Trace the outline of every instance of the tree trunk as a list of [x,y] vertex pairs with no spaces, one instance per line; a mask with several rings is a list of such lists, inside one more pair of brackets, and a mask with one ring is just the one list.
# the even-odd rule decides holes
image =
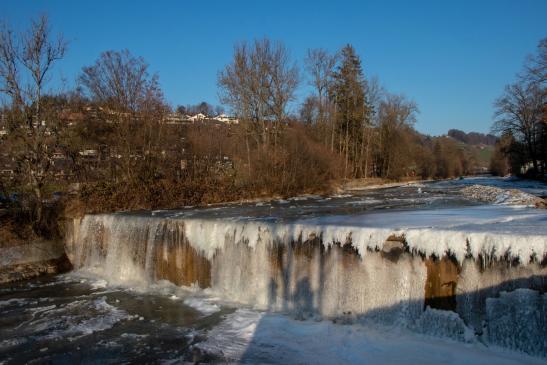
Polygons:
[[249,179],[251,176],[251,164],[250,149],[248,137],[248,133],[245,133],[245,139],[247,154],[247,159],[248,169]]

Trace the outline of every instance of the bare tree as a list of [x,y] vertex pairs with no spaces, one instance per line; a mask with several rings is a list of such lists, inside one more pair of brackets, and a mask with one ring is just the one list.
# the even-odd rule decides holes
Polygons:
[[59,132],[58,117],[53,110],[44,110],[42,102],[44,91],[52,69],[57,62],[64,57],[67,47],[67,43],[62,36],[52,37],[47,16],[42,16],[32,21],[29,29],[22,33],[17,34],[4,23],[0,31],[0,91],[7,97],[6,101],[10,110],[9,118],[10,130],[10,137],[14,142],[11,153],[18,164],[22,183],[30,188],[33,199],[33,217],[35,224],[35,228],[41,229],[43,208],[43,190],[49,178],[52,161],[53,146],[59,145]]
[[[153,157],[157,155],[162,133],[162,118],[167,109],[163,101],[163,96],[158,81],[158,76],[149,74],[148,65],[143,58],[134,56],[127,50],[120,51],[107,51],[102,53],[94,65],[83,68],[79,81],[93,102],[101,108],[103,118],[115,123],[114,135],[111,141],[112,154],[119,159],[124,179],[132,179],[136,170],[140,168],[150,173],[154,171],[152,163]],[[145,161],[144,165],[138,161]]]
[[224,114],[225,111],[223,107],[218,105],[214,107],[215,116],[216,115],[218,116]]
[[[318,111],[317,122],[321,127],[325,143],[328,144],[328,139],[330,134],[332,143],[334,138],[335,126],[328,112],[332,110],[328,96],[333,81],[333,77],[338,56],[336,54],[332,55],[325,49],[317,48],[319,49],[308,49],[305,61],[306,69],[310,77],[309,84],[313,86],[317,95],[317,109]],[[331,126],[326,125],[330,122]]]
[[530,56],[526,65],[525,66],[525,79],[536,85],[538,91],[543,99],[542,114],[542,120],[538,127],[538,145],[538,152],[543,172],[547,171],[547,38],[543,38],[539,43],[537,50],[537,54]]
[[319,104],[317,96],[313,95],[309,95],[304,101],[301,106],[299,111],[300,119],[305,125],[310,126],[317,128],[318,127],[317,122],[319,118]]
[[109,51],[103,52],[93,66],[84,67],[79,78],[80,83],[87,89],[88,93],[92,100],[120,111],[131,111],[135,112],[143,109],[149,96],[154,96],[161,99],[161,91],[159,87],[157,75],[150,75],[148,71],[148,65],[142,57],[135,57],[127,50],[122,51]]
[[365,81],[365,94],[369,104],[370,114],[368,122],[364,124],[361,148],[359,167],[362,171],[362,176],[366,178],[369,176],[369,170],[372,145],[372,139],[375,129],[379,125],[378,116],[378,112],[382,98],[385,94],[385,91],[376,77],[374,77]]
[[418,108],[414,102],[401,95],[388,94],[380,103],[378,113],[380,141],[380,148],[379,150],[381,162],[381,169],[383,177],[399,177],[403,172],[398,168],[405,165],[404,161],[408,154],[404,149],[408,144],[405,138],[405,129],[411,129],[415,122],[415,118]]
[[545,38],[540,41],[538,45],[537,54],[529,56],[526,63],[525,68],[525,73],[521,77],[533,82],[537,82],[538,84],[542,84],[544,88],[547,81],[547,38]]
[[270,49],[269,61],[268,76],[270,80],[269,95],[269,107],[273,116],[274,138],[274,146],[277,146],[277,142],[280,130],[286,121],[289,103],[294,100],[294,94],[299,82],[299,73],[296,64],[291,61],[288,49],[282,43],[278,43],[268,46],[269,41],[263,40],[265,50]]
[[268,130],[266,125],[270,123],[274,128],[274,143],[280,126],[286,117],[288,104],[294,99],[294,93],[298,84],[298,70],[295,64],[291,63],[288,51],[282,43],[273,43],[266,38],[261,40],[256,40],[250,45],[243,43],[235,46],[233,60],[218,74],[218,83],[220,90],[220,98],[222,103],[230,106],[239,118],[251,122],[256,133],[257,140],[265,146],[268,142]]
[[526,147],[529,159],[533,166],[534,171],[538,173],[538,142],[540,134],[543,115],[543,110],[546,100],[546,96],[535,82],[530,83],[519,79],[516,83],[506,86],[504,94],[495,102],[495,121],[493,127],[493,131],[501,133],[510,133],[518,140],[522,141]]

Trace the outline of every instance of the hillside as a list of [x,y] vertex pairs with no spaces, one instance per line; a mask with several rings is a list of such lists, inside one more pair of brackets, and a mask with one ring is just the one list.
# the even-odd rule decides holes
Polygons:
[[487,145],[494,146],[497,140],[497,137],[491,134],[486,134],[475,132],[471,132],[467,133],[457,129],[450,129],[447,134],[450,137],[456,140],[467,144],[474,145]]

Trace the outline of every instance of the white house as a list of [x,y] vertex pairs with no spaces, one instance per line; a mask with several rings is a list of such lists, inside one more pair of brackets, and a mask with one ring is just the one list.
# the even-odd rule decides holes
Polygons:
[[189,120],[193,122],[198,121],[202,121],[207,118],[206,117],[204,114],[200,113],[197,114],[190,117],[189,116]]
[[236,118],[228,116],[229,115],[223,114],[221,114],[215,117],[214,116],[214,120],[228,124],[238,124],[238,120]]

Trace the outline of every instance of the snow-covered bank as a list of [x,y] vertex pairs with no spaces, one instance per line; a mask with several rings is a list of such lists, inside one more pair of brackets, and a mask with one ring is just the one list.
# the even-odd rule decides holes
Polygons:
[[520,205],[541,208],[547,208],[547,202],[543,199],[531,194],[515,189],[504,189],[492,186],[476,185],[472,185],[464,188],[462,192],[465,196],[485,202],[496,204],[513,205]]
[[386,180],[378,178],[369,178],[367,179],[360,179],[350,180],[343,184],[339,190],[342,192],[347,192],[368,190],[379,189],[391,188],[396,187],[416,185],[422,185],[423,183],[435,181],[433,180],[412,180],[400,181]]

